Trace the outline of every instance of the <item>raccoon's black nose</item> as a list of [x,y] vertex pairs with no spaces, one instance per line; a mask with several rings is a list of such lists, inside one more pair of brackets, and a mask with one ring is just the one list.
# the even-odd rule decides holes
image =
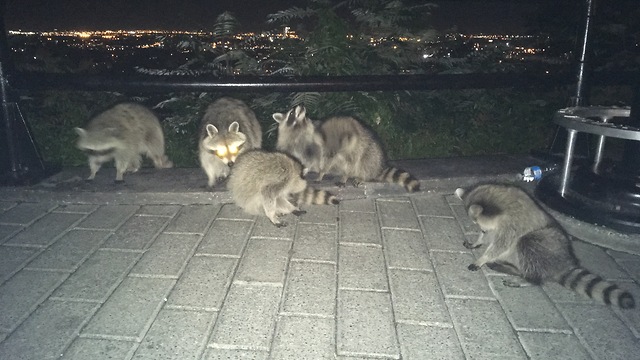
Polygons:
[[233,161],[229,161],[228,164],[229,167],[233,166],[234,162]]

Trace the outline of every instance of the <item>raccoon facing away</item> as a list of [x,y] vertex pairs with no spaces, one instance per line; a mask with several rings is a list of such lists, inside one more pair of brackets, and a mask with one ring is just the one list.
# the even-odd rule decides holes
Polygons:
[[209,105],[201,121],[199,148],[199,158],[200,164],[208,179],[207,185],[212,188],[218,179],[226,178],[229,174],[230,169],[239,154],[247,150],[261,147],[262,139],[262,131],[254,112],[242,101],[224,96]]
[[[573,252],[569,236],[553,218],[530,196],[523,190],[515,185],[501,184],[480,184],[466,190],[460,188],[455,191],[456,195],[463,200],[468,215],[483,231],[475,242],[464,241],[464,246],[471,249],[486,245],[486,250],[475,262],[469,265],[468,270],[475,271],[485,265],[494,270],[518,276],[530,283],[538,285],[546,281],[552,281],[588,297],[609,305],[613,304],[622,308],[635,308],[635,301],[630,293],[609,282],[581,267]],[[523,285],[516,282],[504,280],[505,286],[518,286]]]
[[284,114],[275,112],[272,116],[278,124],[278,132],[277,149],[288,153],[300,160],[307,170],[319,172],[318,180],[322,179],[326,173],[341,177],[341,184],[345,184],[350,178],[356,187],[365,181],[376,181],[400,184],[409,192],[419,191],[420,182],[407,172],[388,165],[386,156],[379,141],[372,130],[366,127],[353,117],[331,117],[317,125],[306,116],[306,111],[303,106],[299,105]]
[[312,188],[308,186],[307,181],[302,178],[302,165],[296,160],[287,154],[279,152],[267,152],[258,148],[241,154],[232,168],[228,179],[227,186],[235,203],[249,214],[256,215],[265,214],[273,224],[279,227],[286,226],[286,223],[279,219],[280,215],[292,214],[299,216],[305,212],[298,207],[302,204],[338,204],[337,197],[325,191]]
[[156,168],[169,168],[174,165],[165,154],[165,147],[163,131],[159,121],[155,114],[145,106],[135,103],[120,103],[92,118],[84,128],[74,128],[78,136],[76,147],[87,154],[91,173],[87,180],[93,180],[97,172],[104,163],[115,160],[116,174],[116,182],[123,182],[123,174],[128,171],[133,172],[138,171],[142,163],[142,155],[149,156]]

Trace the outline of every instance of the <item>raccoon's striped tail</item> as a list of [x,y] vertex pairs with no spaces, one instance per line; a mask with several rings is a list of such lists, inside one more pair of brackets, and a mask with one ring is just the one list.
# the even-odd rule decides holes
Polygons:
[[620,289],[617,285],[605,280],[583,268],[574,268],[563,275],[558,282],[565,287],[577,292],[588,297],[608,305],[614,305],[624,309],[635,308],[635,302],[633,296],[627,291]]
[[386,167],[378,177],[377,180],[382,182],[393,183],[401,185],[409,192],[415,192],[420,190],[420,184],[418,180],[409,173],[403,170],[393,167]]
[[293,194],[293,199],[297,205],[305,204],[332,205],[339,205],[339,201],[336,196],[324,190],[319,190],[312,187],[308,187],[300,193]]

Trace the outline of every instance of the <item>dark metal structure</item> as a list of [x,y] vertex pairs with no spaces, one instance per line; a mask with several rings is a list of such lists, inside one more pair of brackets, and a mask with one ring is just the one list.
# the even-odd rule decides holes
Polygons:
[[[536,196],[551,208],[591,223],[603,225],[625,232],[640,233],[640,82],[637,77],[633,77],[634,98],[631,108],[624,108],[587,106],[586,89],[589,81],[588,72],[588,58],[592,19],[595,5],[593,0],[586,0],[586,18],[578,71],[576,95],[572,107],[558,111],[554,119],[555,123],[567,130],[567,141],[561,173],[553,174],[542,179],[536,189]],[[574,166],[573,161],[578,132],[598,136],[593,162]],[[624,150],[621,159],[604,161],[606,138],[625,139]]]
[[34,138],[26,120],[23,116],[10,90],[9,83],[10,74],[14,74],[4,23],[4,12],[6,1],[2,0],[0,4],[0,49],[0,100],[2,108],[2,126],[0,133],[2,140],[0,144],[0,164],[2,171],[0,175],[0,184],[13,185],[31,184],[40,180],[56,171],[55,167],[44,165]]

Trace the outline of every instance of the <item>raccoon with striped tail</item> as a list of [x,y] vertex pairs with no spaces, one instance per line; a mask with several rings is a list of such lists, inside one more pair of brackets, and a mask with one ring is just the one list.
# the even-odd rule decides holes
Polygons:
[[302,162],[306,171],[315,171],[319,173],[317,180],[322,180],[325,174],[338,175],[341,179],[339,184],[344,185],[350,178],[355,186],[359,186],[362,182],[371,181],[394,183],[401,185],[409,192],[419,191],[420,185],[417,179],[407,172],[388,165],[386,155],[379,140],[373,130],[367,127],[353,117],[343,116],[330,117],[318,125],[306,116],[306,110],[303,106],[299,105],[285,113],[275,113],[271,116],[278,124],[278,136],[276,148],[281,151],[287,152]]
[[159,169],[172,167],[173,163],[165,156],[165,141],[162,127],[156,115],[145,106],[135,103],[120,103],[93,117],[84,128],[74,128],[78,136],[76,147],[87,154],[89,165],[91,172],[87,180],[93,180],[103,163],[114,160],[116,169],[116,182],[123,182],[124,172],[137,172],[142,164],[142,155],[146,155],[152,160],[155,167]]
[[[482,232],[475,242],[464,241],[464,246],[470,249],[486,244],[486,250],[468,269],[476,272],[483,264],[494,270],[521,277],[529,283],[538,285],[546,281],[556,282],[569,289],[602,303],[627,309],[635,307],[635,301],[630,293],[609,282],[581,267],[573,252],[569,236],[561,227],[532,197],[519,187],[507,184],[480,184],[467,189],[457,189],[455,193],[462,200],[470,218],[479,225]],[[505,279],[504,285],[517,287],[525,284]]]
[[269,152],[259,149],[255,149],[241,154],[232,168],[228,179],[227,186],[235,203],[246,212],[253,215],[260,215],[265,214],[274,225],[278,227],[286,226],[286,223],[279,219],[279,215],[293,214],[297,216],[306,213],[298,207],[303,204],[338,204],[339,202],[335,196],[323,190],[318,190],[308,186],[307,181],[302,178],[302,165],[295,159],[287,154],[279,152]]
[[211,189],[219,179],[224,179],[229,175],[230,169],[239,154],[250,149],[261,148],[262,140],[262,130],[255,114],[243,101],[227,97],[223,97],[209,105],[202,119],[201,124],[199,146],[199,162],[207,177],[207,184]]

